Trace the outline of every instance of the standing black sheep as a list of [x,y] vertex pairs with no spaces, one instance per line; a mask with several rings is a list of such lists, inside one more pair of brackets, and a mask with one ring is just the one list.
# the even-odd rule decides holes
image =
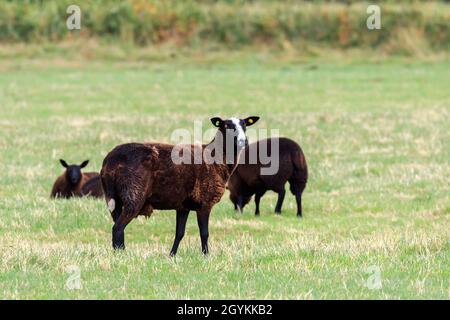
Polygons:
[[[245,162],[238,165],[229,180],[227,188],[230,190],[230,200],[234,203],[235,209],[242,211],[243,207],[248,203],[254,194],[256,207],[255,215],[259,215],[259,206],[260,200],[267,190],[275,191],[278,195],[278,200],[274,211],[280,215],[285,193],[285,183],[289,181],[291,191],[296,198],[297,206],[297,216],[302,217],[302,193],[307,183],[308,173],[306,161],[303,153],[299,145],[295,142],[286,138],[272,138],[253,143],[245,148]],[[260,169],[268,165],[262,165],[259,152],[257,152],[255,148],[259,151],[262,144],[267,145],[267,154],[273,157],[271,150],[273,139],[278,139],[279,145],[279,167],[277,173],[270,175],[262,175]],[[249,154],[258,154],[256,164],[251,164]]]
[[[223,120],[217,117],[210,119],[214,126],[218,128],[215,138],[209,144],[199,145],[185,145],[185,152],[192,161],[196,153],[200,155],[199,163],[174,163],[173,152],[176,146],[162,143],[130,143],[117,146],[104,159],[101,174],[101,178],[106,200],[114,222],[112,230],[112,243],[114,249],[125,249],[125,228],[131,221],[139,215],[149,216],[154,209],[165,210],[176,210],[176,230],[174,243],[170,253],[172,257],[176,254],[179,244],[185,233],[186,222],[190,211],[196,211],[201,240],[202,252],[208,255],[209,219],[211,210],[215,204],[219,202],[225,190],[226,183],[237,164],[239,153],[247,143],[245,132],[247,126],[253,125],[260,117],[249,117],[245,119],[232,118],[228,120]],[[217,161],[209,161],[215,157]]]

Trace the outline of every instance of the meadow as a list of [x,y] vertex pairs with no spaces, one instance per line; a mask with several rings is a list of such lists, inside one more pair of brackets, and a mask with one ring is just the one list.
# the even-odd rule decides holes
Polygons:
[[[152,63],[83,62],[79,64],[25,61],[0,64],[0,297],[4,299],[70,299],[74,298],[149,299],[209,298],[214,299],[340,299],[370,298],[375,299],[450,299],[450,293],[450,144],[449,61],[424,61],[392,60],[381,63],[345,63],[313,61],[301,63],[282,63],[243,59],[232,63],[166,62]],[[191,213],[186,232],[176,258],[168,257],[175,230],[175,211],[156,211],[148,220],[141,216],[126,228],[127,250],[115,253],[111,247],[111,219],[104,201],[90,199],[50,200],[49,195],[53,181],[62,171],[58,158],[75,164],[90,158],[89,170],[100,170],[104,156],[117,144],[134,141],[170,141],[171,132],[178,128],[193,129],[193,120],[201,120],[206,129],[212,116],[237,116],[259,115],[258,128],[280,129],[280,135],[292,138],[302,146],[309,164],[310,178],[304,194],[304,219],[295,218],[295,197],[287,193],[281,217],[273,214],[277,195],[268,193],[262,200],[261,217],[253,217],[254,203],[247,206],[242,215],[235,213],[226,193],[212,212],[210,222],[210,256],[202,257],[195,214]],[[70,287],[70,281],[79,272],[79,288]]]

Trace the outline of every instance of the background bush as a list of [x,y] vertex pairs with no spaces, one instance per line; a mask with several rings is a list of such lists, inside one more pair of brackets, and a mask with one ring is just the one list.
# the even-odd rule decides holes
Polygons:
[[193,46],[204,43],[233,47],[262,44],[280,48],[299,47],[306,43],[310,43],[341,48],[361,47],[372,48],[383,48],[389,53],[412,53],[417,50],[448,50],[450,43],[450,5],[444,1],[378,1],[382,11],[382,29],[369,31],[366,27],[366,8],[371,3],[358,1],[274,1],[270,0],[254,1],[224,0],[220,1],[206,0],[197,1],[187,0],[182,1],[170,0],[86,0],[79,3],[82,13],[82,27],[80,31],[70,31],[66,28],[67,6],[74,4],[74,0],[49,1],[34,0],[0,2],[0,42],[21,42],[66,41],[76,38],[100,38],[106,41],[117,41],[141,45],[158,44],[170,41],[182,46]]

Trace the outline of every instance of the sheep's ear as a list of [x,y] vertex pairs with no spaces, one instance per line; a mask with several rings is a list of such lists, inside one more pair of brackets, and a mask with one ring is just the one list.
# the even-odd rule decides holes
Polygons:
[[249,117],[245,119],[244,120],[246,126],[250,126],[257,122],[260,118],[261,117],[256,116],[253,116]]
[[82,168],[86,167],[89,162],[89,160],[87,160],[83,161],[80,165],[80,168]]
[[65,160],[61,159],[59,160],[62,166],[66,168],[68,167],[68,165]]
[[221,127],[223,124],[223,120],[220,118],[218,117],[214,117],[210,119],[212,123],[215,127]]

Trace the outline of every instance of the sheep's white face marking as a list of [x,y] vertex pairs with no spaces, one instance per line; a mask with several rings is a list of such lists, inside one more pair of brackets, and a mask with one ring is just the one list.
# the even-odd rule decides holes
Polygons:
[[107,202],[108,210],[112,213],[114,211],[115,207],[115,201],[114,199],[110,199],[108,203]]
[[237,143],[239,147],[244,147],[246,143],[246,139],[247,139],[243,128],[241,124],[240,125],[240,120],[236,118],[230,118],[231,122],[232,121],[236,128],[237,136]]

